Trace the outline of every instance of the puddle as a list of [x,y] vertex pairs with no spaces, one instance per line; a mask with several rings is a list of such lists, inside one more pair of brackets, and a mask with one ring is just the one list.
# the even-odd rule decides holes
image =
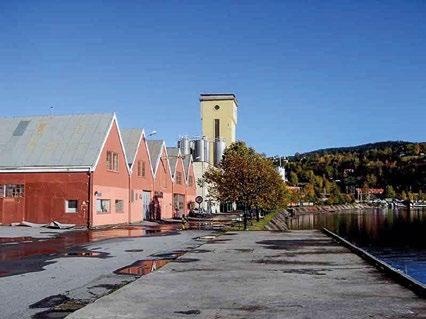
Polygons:
[[330,262],[309,261],[300,261],[284,260],[264,259],[261,259],[257,260],[253,260],[252,262],[254,263],[280,265],[280,264],[285,265],[312,265],[327,266],[334,265],[334,263]]
[[296,250],[301,248],[310,247],[331,247],[342,248],[337,243],[328,239],[324,240],[324,239],[308,239],[304,240],[264,240],[255,243],[262,245],[267,249],[278,250]]
[[63,311],[49,310],[45,310],[47,311],[40,312],[32,316],[31,318],[36,319],[60,319],[65,318],[73,312],[71,311]]
[[207,236],[203,236],[194,238],[194,239],[199,241],[212,240],[216,238],[218,236],[209,235],[205,235]]
[[253,249],[246,249],[240,248],[242,249],[234,249],[234,251],[243,252],[252,252],[255,250]]
[[194,249],[196,250],[192,250],[191,253],[205,253],[212,252],[212,250],[202,249]]
[[199,261],[201,259],[193,258],[178,258],[180,259],[171,260],[175,263],[187,263]]
[[27,236],[23,237],[4,237],[0,238],[0,244],[7,244],[23,242],[32,242],[33,238],[34,237],[30,237]]
[[48,238],[16,237],[8,237],[0,238],[0,243],[4,244],[0,250],[0,277],[32,272],[42,271],[46,265],[54,263],[53,259],[64,257],[92,257],[103,258],[108,257],[107,253],[95,251],[86,251],[82,246],[95,242],[106,240],[115,239],[133,238],[157,236],[168,236],[178,234],[178,229],[172,225],[162,225],[157,227],[133,226],[109,229],[95,230],[80,230],[58,233],[56,237]]
[[238,309],[240,310],[249,312],[253,312],[265,309],[267,307],[260,305],[246,305],[248,306],[243,306]]
[[318,275],[323,276],[321,275],[326,275],[325,271],[330,271],[330,269],[287,269],[289,270],[285,270],[281,271],[284,273],[295,274],[301,274],[314,275]]
[[53,319],[64,318],[74,312],[82,308],[88,304],[87,302],[80,300],[68,299],[58,305],[51,307],[47,310],[37,313],[31,317],[34,319]]
[[170,253],[163,253],[153,254],[149,256],[151,257],[167,259],[175,259],[185,254],[188,251],[174,251]]
[[139,260],[130,265],[118,269],[118,270],[114,271],[115,274],[122,275],[126,275],[141,276],[145,275],[162,267],[171,261],[171,259],[148,259],[144,260]]
[[194,309],[190,310],[180,311],[176,311],[173,313],[182,314],[188,315],[197,314],[201,314],[201,311],[197,309]]
[[53,295],[45,298],[37,302],[30,305],[29,308],[33,309],[34,308],[50,308],[61,304],[65,302],[70,300],[67,296],[60,294],[56,295]]
[[125,250],[125,252],[142,252],[145,250],[141,249],[127,249],[129,250]]
[[109,253],[96,251],[74,251],[76,252],[71,252],[65,253],[65,256],[76,257],[106,257],[110,254]]

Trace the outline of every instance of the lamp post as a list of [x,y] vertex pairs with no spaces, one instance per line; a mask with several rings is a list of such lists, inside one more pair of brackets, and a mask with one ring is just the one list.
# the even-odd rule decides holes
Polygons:
[[148,137],[152,136],[158,133],[156,132],[158,131],[154,130],[150,132],[147,136]]
[[[200,160],[202,167],[202,197],[204,200],[204,185],[205,185],[203,177],[204,173],[204,161],[201,161],[201,157],[199,156],[198,156],[194,159],[196,160]],[[203,205],[204,207],[204,204]]]

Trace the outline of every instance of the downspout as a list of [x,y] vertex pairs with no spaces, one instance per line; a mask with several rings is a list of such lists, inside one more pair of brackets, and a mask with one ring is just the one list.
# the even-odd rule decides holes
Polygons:
[[128,224],[132,223],[131,222],[131,197],[132,193],[131,184],[131,174],[129,171],[128,187],[129,191],[128,206]]
[[93,217],[93,177],[93,172],[91,171],[89,171],[89,187],[88,208],[87,227],[90,229],[92,227]]

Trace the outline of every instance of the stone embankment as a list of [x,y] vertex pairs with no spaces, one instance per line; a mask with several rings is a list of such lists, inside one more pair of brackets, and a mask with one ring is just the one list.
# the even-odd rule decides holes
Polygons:
[[275,231],[287,231],[288,229],[287,218],[305,214],[330,213],[348,210],[372,208],[370,205],[358,203],[356,204],[327,205],[321,206],[312,206],[294,207],[279,213],[272,218],[272,219],[265,227],[266,230]]
[[328,205],[316,206],[318,205],[310,206],[305,206],[289,208],[288,211],[291,215],[295,216],[303,214],[320,213],[326,213],[342,211],[347,210],[372,208],[373,207],[367,204],[357,203],[355,204],[350,204],[332,205]]

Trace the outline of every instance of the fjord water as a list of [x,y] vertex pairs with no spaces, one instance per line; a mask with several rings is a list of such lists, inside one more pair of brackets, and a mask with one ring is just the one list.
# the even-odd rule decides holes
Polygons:
[[393,210],[383,209],[366,209],[362,210],[354,210],[335,213],[301,215],[291,219],[289,223],[291,229],[320,229],[325,227],[351,242],[359,247],[364,249],[376,257],[405,273],[420,282],[426,285],[426,210],[404,209]]

